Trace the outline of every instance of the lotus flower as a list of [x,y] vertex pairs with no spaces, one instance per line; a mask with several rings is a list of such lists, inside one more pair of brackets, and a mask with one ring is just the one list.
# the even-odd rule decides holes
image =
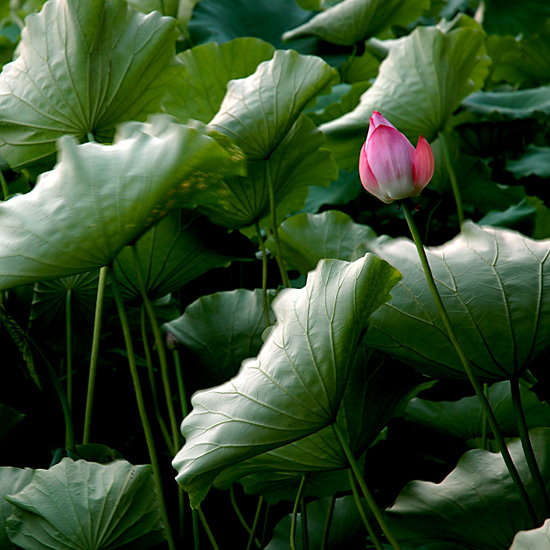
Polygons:
[[370,124],[366,140],[361,150],[359,162],[359,172],[361,181],[365,189],[382,201],[388,204],[401,199],[418,196],[431,179],[434,171],[434,159],[432,150],[426,139],[420,135],[416,150],[408,139],[378,112],[374,111],[370,119]]

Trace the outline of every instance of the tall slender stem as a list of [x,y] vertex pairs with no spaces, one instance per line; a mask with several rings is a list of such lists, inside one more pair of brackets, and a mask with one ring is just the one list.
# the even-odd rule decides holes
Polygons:
[[[290,532],[290,546],[291,550],[296,550],[296,539],[297,519],[298,511],[305,485],[306,477],[307,476],[303,475],[299,486],[293,508],[291,525]],[[303,523],[302,526],[303,529]]]
[[364,509],[360,500],[360,497],[356,487],[353,475],[352,469],[348,469],[349,482],[357,509],[366,528],[370,538],[373,544],[377,550],[382,550],[382,547],[367,517]]
[[175,413],[167,365],[166,350],[155,313],[151,303],[148,297],[141,273],[139,261],[135,247],[132,247],[132,251],[136,275],[140,292],[153,332],[160,366],[162,383],[164,388],[165,396],[172,436],[172,451],[174,455],[179,450],[179,431]]
[[148,340],[147,323],[147,317],[144,305],[142,303],[141,312],[141,332],[144,352],[147,369],[149,384],[151,388],[151,393],[153,401],[153,406],[160,429],[168,449],[173,450],[173,442],[161,412],[159,405],[157,387],[155,379],[151,351]]
[[72,410],[73,381],[72,364],[72,292],[69,288],[66,293],[65,304],[66,337],[66,359],[67,381],[67,400]]
[[386,537],[388,541],[394,550],[401,550],[399,544],[389,529],[380,510],[374,500],[368,488],[352,451],[344,435],[337,424],[333,422],[332,427],[333,431],[345,455],[367,503],[379,525]]
[[283,286],[290,287],[290,284],[288,276],[284,263],[280,241],[278,233],[278,226],[276,216],[276,209],[274,192],[269,159],[266,159],[266,179],[268,188],[270,203],[270,216],[276,250],[276,257],[281,276]]
[[108,267],[105,266],[100,269],[99,275],[93,331],[92,348],[91,347],[89,374],[88,383],[84,424],[83,439],[83,444],[88,444],[90,439],[90,434],[95,386],[95,382],[97,371],[97,366],[99,355],[99,348],[101,332],[102,316],[105,290]]
[[246,550],[250,550],[251,546],[255,541],[255,534],[259,520],[261,510],[263,502],[263,497],[260,495],[258,502],[254,519],[252,527],[250,531],[250,534]]
[[0,183],[3,194],[3,200],[6,200],[10,194],[8,185],[2,172],[0,170]]
[[464,215],[460,192],[450,153],[446,139],[442,131],[437,134],[442,146],[445,163],[449,176],[454,197],[456,203],[459,222],[461,228],[464,221]]
[[219,547],[216,541],[212,531],[200,506],[196,511],[203,527],[207,535],[212,546],[213,550],[219,550]]
[[122,328],[128,356],[128,360],[136,398],[138,410],[144,433],[151,463],[159,504],[159,509],[165,529],[167,540],[170,550],[176,550],[164,500],[162,482],[159,465],[152,432],[147,414],[137,367],[130,328],[125,310],[123,301],[115,277],[111,274],[112,289]]
[[[334,512],[336,499],[336,495],[332,495],[326,515],[323,530],[322,541],[321,546],[321,550],[327,550],[329,544],[330,530],[332,523],[333,516]],[[352,471],[348,470],[350,473]],[[380,548],[376,550],[381,550]]]
[[526,460],[539,501],[542,505],[542,517],[539,517],[539,522],[545,518],[550,518],[550,501],[541,472],[539,468],[529,435],[528,428],[522,404],[520,389],[519,377],[510,379],[511,395],[512,399],[514,414],[515,415],[521,442],[523,450]]
[[506,466],[532,521],[537,525],[537,517],[522,481],[510,455],[494,413],[483,391],[483,387],[479,381],[454,330],[434,280],[432,272],[414,220],[406,204],[402,201],[403,210],[419,255],[428,285],[448,335],[459,357],[465,371],[485,413],[490,427],[493,433]]
[[263,305],[264,317],[267,328],[270,324],[269,317],[269,307],[267,297],[267,255],[265,245],[262,237],[260,227],[257,221],[255,224],[260,250],[262,255],[262,293]]

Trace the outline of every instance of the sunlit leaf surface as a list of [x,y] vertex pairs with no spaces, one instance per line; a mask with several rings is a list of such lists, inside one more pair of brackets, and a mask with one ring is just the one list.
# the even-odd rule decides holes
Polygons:
[[166,86],[182,69],[174,55],[175,21],[154,12],[146,16],[129,9],[124,0],[97,0],[86,2],[75,0],[49,0],[39,14],[29,15],[23,32],[17,59],[4,67],[0,77],[0,155],[15,169],[45,159],[54,160],[57,139],[67,134],[80,139],[92,134],[97,141],[111,141],[117,124],[126,120],[144,120],[148,113],[157,112]]
[[330,260],[323,262],[310,274],[305,288],[283,290],[272,304],[277,320],[258,356],[245,362],[236,377],[219,387],[196,393],[192,400],[193,409],[183,422],[181,430],[187,441],[172,463],[178,472],[177,481],[189,494],[193,506],[200,504],[217,475],[225,468],[251,457],[295,441],[320,430],[334,421],[347,383],[357,343],[371,313],[388,298],[388,293],[398,279],[397,272],[369,254],[353,263]]

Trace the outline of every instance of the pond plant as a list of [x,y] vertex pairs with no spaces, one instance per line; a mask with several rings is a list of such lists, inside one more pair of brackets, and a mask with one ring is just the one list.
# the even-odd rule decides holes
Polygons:
[[0,296],[0,550],[216,549],[547,550],[550,536],[550,101],[550,7],[543,1],[450,0],[11,0],[0,5]]

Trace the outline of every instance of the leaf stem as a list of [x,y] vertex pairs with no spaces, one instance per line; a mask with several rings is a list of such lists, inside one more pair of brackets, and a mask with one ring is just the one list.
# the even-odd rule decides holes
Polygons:
[[106,265],[100,269],[99,275],[94,322],[89,372],[85,414],[83,436],[83,444],[88,444],[90,439],[90,435],[93,405],[95,386],[95,382],[97,371],[97,366],[99,355],[99,350],[101,331],[102,315],[108,267]]
[[270,204],[270,216],[276,250],[276,259],[280,272],[283,286],[289,288],[290,284],[287,272],[284,263],[280,241],[278,233],[278,226],[276,216],[276,209],[274,191],[271,173],[270,159],[266,159],[266,179],[268,188]]
[[213,550],[219,550],[219,547],[210,528],[202,509],[199,506],[196,511],[204,529],[212,546]]
[[337,424],[333,422],[332,428],[337,439],[345,455],[367,503],[390,544],[394,550],[401,550],[399,544],[389,529],[380,510],[374,500],[368,488],[352,451],[344,435]]
[[406,204],[402,201],[403,210],[419,255],[428,285],[450,340],[458,355],[465,371],[478,397],[484,413],[487,415],[487,420],[495,438],[505,464],[532,521],[537,525],[537,517],[524,486],[506,445],[494,413],[483,391],[482,386],[473,370],[464,350],[456,335],[434,280],[432,272],[414,220]]
[[174,455],[178,450],[180,441],[178,424],[176,418],[175,411],[170,384],[166,354],[166,349],[161,334],[155,312],[149,299],[141,273],[139,260],[136,249],[132,245],[132,251],[136,275],[140,292],[150,323],[153,333],[159,361],[162,381],[165,394],[166,406],[167,406],[172,436],[172,451]]
[[348,469],[349,482],[357,509],[365,526],[369,536],[373,544],[377,550],[383,550],[381,545],[367,517],[364,509],[360,500],[360,497],[354,480],[352,468]]
[[110,273],[113,293],[122,328],[124,338],[127,350],[129,366],[134,388],[139,414],[143,429],[150,458],[159,502],[159,509],[164,526],[167,540],[170,550],[176,550],[164,500],[162,482],[159,464],[155,447],[154,440],[147,414],[133,347],[131,332],[120,291],[116,280],[112,273]]
[[297,519],[298,511],[300,503],[304,489],[307,476],[303,475],[299,486],[295,500],[292,514],[292,518],[290,532],[290,550],[296,550],[296,539]]
[[[242,514],[235,497],[234,485],[231,485],[229,491],[230,497],[230,501],[234,511],[239,521],[243,527],[249,535],[253,536],[253,529],[250,527]],[[258,548],[261,548],[261,543],[255,536],[254,541]]]
[[449,176],[454,197],[456,203],[460,229],[462,227],[464,220],[464,215],[460,192],[450,153],[446,139],[444,136],[443,132],[439,132],[438,135],[442,146],[444,159]]
[[269,307],[267,297],[267,255],[265,245],[261,234],[261,230],[259,226],[258,222],[255,222],[255,226],[260,249],[262,256],[262,292],[263,306],[264,316],[266,327],[270,327],[269,314]]
[[0,171],[0,182],[3,194],[3,200],[5,201],[8,197],[10,193],[9,188],[6,181],[4,176],[1,170]]
[[66,293],[65,302],[66,340],[66,360],[67,382],[67,401],[72,410],[73,379],[72,366],[72,306],[72,292],[69,288]]
[[511,395],[512,399],[514,413],[516,420],[523,450],[535,489],[540,503],[542,503],[542,517],[539,517],[539,523],[545,518],[550,518],[550,501],[541,472],[539,468],[529,435],[528,427],[523,409],[520,388],[519,378],[516,376],[510,380]]
[[250,550],[254,541],[259,547],[259,541],[255,538],[255,534],[259,520],[261,510],[263,503],[263,496],[260,495],[258,502],[254,519],[252,527],[250,531],[250,534],[246,550]]
[[[322,538],[321,550],[328,550],[330,532],[335,506],[336,498],[335,494],[331,496],[329,505],[325,519]],[[347,471],[351,473],[351,469]]]

